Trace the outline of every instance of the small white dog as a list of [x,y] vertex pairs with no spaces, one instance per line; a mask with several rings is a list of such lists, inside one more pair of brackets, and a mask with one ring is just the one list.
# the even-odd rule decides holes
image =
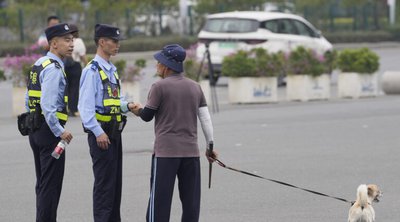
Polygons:
[[373,184],[372,184],[367,185],[363,184],[358,187],[357,192],[357,199],[356,201],[350,209],[349,211],[348,222],[375,222],[375,212],[372,206],[372,202],[379,202],[379,198],[383,195],[382,194],[377,185]]

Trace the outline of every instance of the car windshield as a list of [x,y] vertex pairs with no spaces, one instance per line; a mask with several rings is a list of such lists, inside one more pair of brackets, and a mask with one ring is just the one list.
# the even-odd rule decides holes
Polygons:
[[258,21],[254,20],[247,19],[227,18],[219,18],[217,19],[211,19],[207,20],[204,30],[210,32],[215,32],[236,33],[240,33],[253,32],[257,31],[259,25]]

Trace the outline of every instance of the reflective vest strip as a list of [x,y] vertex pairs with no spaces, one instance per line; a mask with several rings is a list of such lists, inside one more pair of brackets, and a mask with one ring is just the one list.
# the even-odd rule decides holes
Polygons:
[[119,99],[107,99],[103,100],[103,102],[104,106],[120,106],[121,103]]
[[[104,115],[96,113],[96,119],[103,122],[110,122],[112,118],[112,116],[108,115]],[[119,123],[121,120],[121,115],[116,115],[116,119]]]
[[50,59],[45,60],[42,64],[43,69],[44,68],[51,63]]
[[[28,96],[31,97],[36,97],[40,98],[41,96],[41,91],[35,90],[29,90],[28,92]],[[64,96],[64,102],[67,103],[68,101],[68,96]]]
[[[108,78],[108,77],[105,72],[101,69],[99,72],[101,76],[102,81]],[[119,76],[117,72],[114,72],[114,75],[117,80],[119,80]]]
[[117,80],[119,80],[119,76],[117,72],[114,72],[114,75]]
[[106,74],[103,70],[99,70],[101,71],[99,72],[101,76],[101,79],[104,80],[108,78]]
[[56,117],[60,120],[67,121],[68,119],[68,115],[60,112],[56,112]]
[[41,91],[37,90],[28,90],[28,96],[31,97],[39,97],[40,99],[41,95]]
[[[56,117],[60,120],[67,121],[68,119],[68,115],[60,112],[56,112]],[[30,112],[32,112],[36,111],[35,109],[31,109]]]

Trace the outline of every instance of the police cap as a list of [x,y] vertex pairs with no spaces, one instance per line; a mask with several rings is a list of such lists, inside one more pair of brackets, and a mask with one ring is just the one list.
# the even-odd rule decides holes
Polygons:
[[46,36],[48,41],[55,37],[62,36],[72,33],[74,30],[66,23],[63,23],[48,27],[45,31]]
[[123,40],[122,36],[121,36],[119,28],[105,24],[96,24],[95,27],[95,38],[104,37],[105,37],[117,40]]

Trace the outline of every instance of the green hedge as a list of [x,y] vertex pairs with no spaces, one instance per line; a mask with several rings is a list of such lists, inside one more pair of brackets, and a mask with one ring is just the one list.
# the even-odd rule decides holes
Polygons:
[[[175,43],[179,44],[185,48],[189,48],[190,45],[197,42],[197,37],[192,37],[170,36],[164,36],[162,37],[141,37],[133,38],[121,41],[120,52],[145,51],[149,51],[160,50],[164,45],[169,44]],[[16,43],[9,44],[0,44],[0,57],[6,56],[7,54],[12,55],[20,55],[24,54],[24,48],[28,46],[28,44]],[[93,54],[97,51],[93,39],[85,39],[84,41],[87,48],[87,54]]]
[[[174,44],[172,43],[180,44],[182,47],[187,48],[192,44],[196,43],[197,39],[196,37],[190,37],[170,36],[163,37],[152,37],[154,38],[147,37],[143,37],[133,38],[121,41],[120,52],[146,51],[150,51],[159,50],[164,46],[168,44]],[[85,41],[87,47],[88,53],[96,53],[96,48],[93,40]]]
[[[188,48],[192,44],[196,43],[198,37],[164,36],[159,37],[139,37],[121,41],[121,45],[120,52],[147,51],[159,50],[165,45],[175,43],[182,45],[184,48]],[[323,33],[324,36],[332,43],[340,43],[363,42],[371,42],[394,41],[400,41],[400,27],[394,27],[396,28],[391,28],[386,31],[351,32],[345,32]],[[0,57],[4,57],[8,54],[13,55],[20,55],[24,54],[24,47],[29,46],[29,44],[15,43],[9,43],[5,44],[0,44]],[[85,43],[88,49],[88,53],[91,54],[95,53],[96,48],[92,39],[86,39]]]
[[4,57],[8,55],[14,56],[15,55],[23,55],[25,51],[26,44],[16,43],[8,43],[6,44],[0,44],[0,57]]
[[399,30],[393,29],[395,30],[387,31],[370,31],[348,32],[341,32],[327,33],[323,33],[323,35],[329,42],[334,43],[348,43],[369,42],[373,42],[396,41],[400,41],[400,28]]

